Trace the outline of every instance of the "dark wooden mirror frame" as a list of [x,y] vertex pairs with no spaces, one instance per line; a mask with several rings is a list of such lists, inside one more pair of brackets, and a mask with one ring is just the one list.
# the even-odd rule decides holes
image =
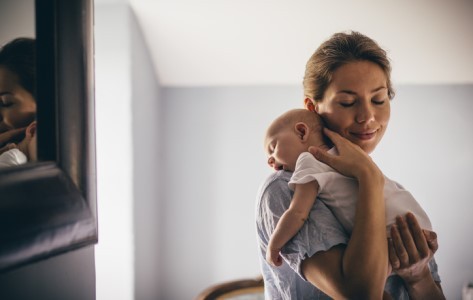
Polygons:
[[93,0],[36,0],[37,82],[38,157],[40,162],[0,170],[0,272],[4,272],[30,263],[88,245],[94,244],[98,241],[97,227],[96,198],[94,92],[93,59]]

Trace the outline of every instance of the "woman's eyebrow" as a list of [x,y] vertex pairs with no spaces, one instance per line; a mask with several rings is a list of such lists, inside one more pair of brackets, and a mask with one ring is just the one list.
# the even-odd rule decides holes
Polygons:
[[386,89],[388,88],[384,86],[379,86],[381,87],[376,88],[371,91],[371,93],[375,93],[381,90]]
[[343,93],[353,95],[357,95],[357,93],[353,91],[349,90],[341,90],[339,91],[335,94],[339,94]]
[[[351,90],[341,90],[336,93],[337,94],[343,93],[347,94],[352,95],[357,95],[357,93]],[[378,87],[372,90],[370,93],[375,93],[380,91],[384,89],[388,89],[384,86],[379,86],[381,87]]]

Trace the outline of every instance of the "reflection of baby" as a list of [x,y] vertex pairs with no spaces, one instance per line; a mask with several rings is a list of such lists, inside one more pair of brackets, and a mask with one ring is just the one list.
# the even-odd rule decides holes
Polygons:
[[36,125],[36,121],[33,121],[26,129],[25,134],[25,138],[16,144],[12,143],[8,144],[7,146],[9,150],[5,151],[4,153],[0,154],[0,167],[7,167],[20,165],[25,163],[28,161],[37,161],[37,144]]
[[[322,121],[318,115],[305,109],[295,109],[287,112],[273,121],[266,133],[265,142],[265,148],[269,156],[268,163],[271,167],[277,170],[294,171],[288,186],[294,191],[293,198],[288,209],[284,213],[279,220],[270,240],[266,258],[270,264],[277,266],[281,265],[282,261],[279,251],[300,230],[307,218],[317,198],[328,206],[348,233],[352,233],[358,187],[356,180],[342,175],[327,165],[318,161],[307,151],[310,146],[323,146]],[[385,177],[384,195],[386,214],[387,230],[395,221],[396,216],[412,212],[416,217],[421,227],[428,230],[432,230],[429,218],[410,193],[397,183]],[[336,149],[332,148],[329,152],[336,155]]]

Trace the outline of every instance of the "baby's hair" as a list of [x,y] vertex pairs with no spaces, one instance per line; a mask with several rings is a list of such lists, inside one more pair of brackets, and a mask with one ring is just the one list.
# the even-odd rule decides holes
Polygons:
[[314,112],[310,111],[306,109],[291,109],[278,117],[273,121],[268,129],[268,134],[279,131],[288,126],[294,126],[297,122],[302,122],[306,124],[310,130],[311,133],[322,134],[323,123],[320,117]]

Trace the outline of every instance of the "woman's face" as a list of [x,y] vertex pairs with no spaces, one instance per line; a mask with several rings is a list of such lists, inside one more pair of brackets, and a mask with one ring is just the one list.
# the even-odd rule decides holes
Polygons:
[[390,101],[388,94],[386,75],[383,71],[377,64],[367,61],[356,61],[344,65],[338,68],[334,73],[330,84],[325,92],[322,101],[313,102],[316,111],[324,120],[328,128],[338,133],[352,142],[360,146],[366,153],[370,153],[374,150],[386,131],[390,116]]
[[12,129],[26,127],[34,120],[36,112],[36,103],[32,95],[19,84],[17,75],[4,67],[0,66],[0,133],[2,133]]

